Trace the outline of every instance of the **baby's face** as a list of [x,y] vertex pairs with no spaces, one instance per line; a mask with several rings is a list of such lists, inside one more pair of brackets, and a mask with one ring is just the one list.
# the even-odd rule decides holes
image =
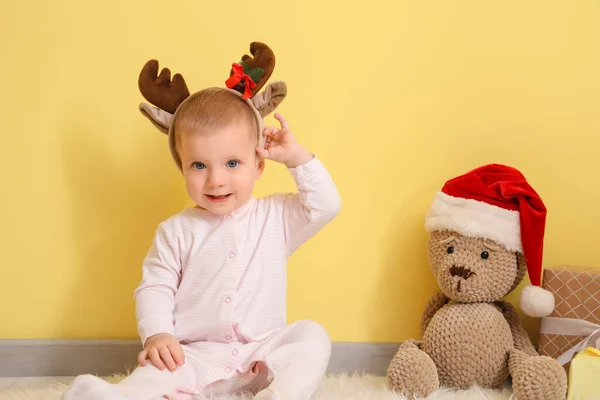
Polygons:
[[234,121],[229,126],[208,132],[190,133],[181,131],[178,151],[182,162],[182,168],[188,194],[197,206],[215,215],[225,215],[248,202],[252,194],[255,182],[261,175],[265,163],[256,154],[257,138],[245,121]]

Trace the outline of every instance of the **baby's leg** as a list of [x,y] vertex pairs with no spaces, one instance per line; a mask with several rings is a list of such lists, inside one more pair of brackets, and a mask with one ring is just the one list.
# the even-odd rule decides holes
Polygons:
[[203,389],[202,394],[207,398],[211,399],[215,396],[226,394],[234,394],[238,393],[255,394],[261,390],[269,386],[270,382],[269,377],[269,371],[265,363],[257,362],[253,366],[247,373],[238,373],[231,378],[214,382]]
[[63,400],[108,400],[112,399],[117,400],[128,400],[127,398],[121,395],[115,386],[93,375],[86,374],[78,376],[64,393],[61,398]]
[[306,400],[312,398],[316,392],[322,380],[329,362],[331,351],[331,342],[327,333],[323,327],[314,321],[299,321],[286,328],[277,339],[275,345],[265,358],[265,362],[273,374],[274,379],[270,386],[258,394],[254,399],[261,400]]
[[[63,395],[62,400],[142,400],[171,399],[177,400],[186,399],[199,392],[196,386],[196,378],[192,362],[184,364],[171,373],[166,368],[162,371],[158,369],[148,359],[148,365],[136,368],[133,373],[117,384],[111,384],[101,379],[91,375],[84,375],[77,377],[69,388]],[[189,354],[184,347],[187,359]]]
[[199,392],[196,385],[197,381],[195,371],[190,362],[178,367],[175,371],[171,372],[166,368],[162,371],[153,366],[149,359],[148,364],[144,367],[139,367],[129,376],[117,385],[121,394],[125,395],[128,399],[139,400],[171,399],[173,400],[188,399]]

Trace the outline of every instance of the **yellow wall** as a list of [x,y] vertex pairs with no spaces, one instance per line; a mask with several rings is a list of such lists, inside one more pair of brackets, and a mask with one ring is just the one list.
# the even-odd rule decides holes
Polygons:
[[[192,90],[225,82],[231,62],[237,61],[252,40],[264,41],[274,49],[279,60],[272,79],[286,79],[290,93],[280,110],[303,143],[322,158],[337,182],[344,202],[340,217],[300,250],[290,262],[289,320],[312,318],[324,324],[335,341],[397,341],[416,336],[423,305],[436,289],[427,264],[423,218],[434,193],[447,179],[487,162],[509,163],[521,169],[544,198],[549,210],[544,264],[597,265],[598,186],[600,131],[600,4],[596,1],[371,1],[367,2],[283,1],[242,2],[234,1],[31,1],[3,0],[0,6],[0,86],[2,198],[0,240],[0,338],[53,338],[136,337],[132,292],[140,278],[142,261],[157,223],[188,204],[182,182],[170,158],[165,139],[138,113],[137,73],[149,57],[183,74]],[[256,195],[293,188],[293,182],[283,167],[271,164],[257,187]],[[534,334],[538,321],[526,318],[527,328]]]

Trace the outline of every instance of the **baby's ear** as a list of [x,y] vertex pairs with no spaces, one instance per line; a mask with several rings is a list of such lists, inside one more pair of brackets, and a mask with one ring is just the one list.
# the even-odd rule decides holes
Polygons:
[[140,112],[153,123],[153,125],[163,133],[168,134],[169,129],[172,122],[173,116],[172,114],[151,105],[147,103],[140,103],[139,108]]
[[265,90],[254,96],[251,100],[253,104],[263,118],[273,112],[285,98],[287,94],[287,87],[285,82],[279,81],[268,84],[265,88]]

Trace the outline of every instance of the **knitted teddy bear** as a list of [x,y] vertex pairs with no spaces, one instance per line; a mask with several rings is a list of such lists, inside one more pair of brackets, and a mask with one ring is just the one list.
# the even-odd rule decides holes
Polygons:
[[474,384],[488,388],[500,387],[510,374],[515,395],[520,400],[564,400],[567,389],[567,373],[556,360],[537,353],[521,323],[517,312],[513,305],[501,299],[516,288],[527,272],[532,284],[523,289],[520,301],[521,308],[528,315],[538,317],[549,315],[554,307],[554,296],[540,287],[546,209],[541,199],[519,171],[509,166],[490,164],[478,168],[446,182],[441,191],[437,193],[426,217],[426,229],[430,233],[428,246],[429,264],[441,291],[430,300],[421,319],[422,341],[408,340],[402,344],[388,367],[386,379],[389,388],[412,398],[430,395],[441,386],[459,389],[465,389]]

